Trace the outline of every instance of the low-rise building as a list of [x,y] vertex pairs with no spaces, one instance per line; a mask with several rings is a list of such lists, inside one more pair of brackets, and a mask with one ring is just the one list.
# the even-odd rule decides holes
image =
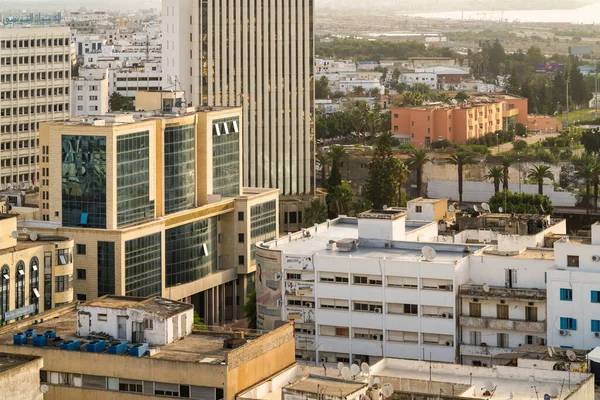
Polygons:
[[39,381],[40,372],[43,366],[43,361],[41,357],[37,356],[20,355],[4,353],[0,353],[0,386],[2,389],[2,398],[14,400],[41,400],[45,397]]
[[81,68],[79,76],[73,78],[71,88],[71,117],[84,116],[99,116],[108,113],[109,109],[109,96],[110,98],[109,85],[108,70],[92,69],[85,69]]

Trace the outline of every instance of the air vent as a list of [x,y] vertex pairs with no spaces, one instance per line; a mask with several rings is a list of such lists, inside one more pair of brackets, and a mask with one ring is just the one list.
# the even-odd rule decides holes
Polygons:
[[67,340],[60,345],[60,349],[62,350],[66,350],[75,351],[79,350],[80,344],[79,340]]
[[127,351],[127,342],[112,342],[108,347],[108,353],[110,354],[114,354],[118,355],[123,354]]
[[130,349],[130,354],[131,356],[142,357],[145,355],[148,350],[148,344],[146,343],[140,343],[142,344],[137,344],[133,345]]
[[87,352],[100,353],[105,351],[106,347],[106,342],[103,340],[93,340],[95,341],[88,342],[85,347],[85,351]]
[[42,334],[40,334],[33,337],[33,345],[37,347],[45,347],[46,345],[46,336]]

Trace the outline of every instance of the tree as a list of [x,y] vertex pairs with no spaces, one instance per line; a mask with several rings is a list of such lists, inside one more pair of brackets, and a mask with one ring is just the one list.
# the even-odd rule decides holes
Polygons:
[[423,149],[414,149],[410,154],[406,164],[412,170],[416,171],[417,177],[417,196],[421,196],[422,177],[423,167],[432,160],[428,156],[427,152]]
[[317,80],[315,84],[315,98],[318,99],[326,99],[330,98],[331,94],[331,91],[329,85],[329,81],[327,77],[323,76]]
[[375,97],[379,96],[380,92],[378,88],[372,88],[367,91],[367,96],[370,97]]
[[513,162],[513,161],[510,157],[504,156],[501,161],[502,166],[503,170],[503,190],[506,190],[505,191],[509,189],[509,169]]
[[543,195],[543,188],[544,178],[554,180],[554,174],[550,171],[550,167],[546,165],[536,165],[528,171],[528,178],[533,180],[537,182],[538,186],[538,194]]
[[119,92],[114,92],[110,95],[109,102],[109,107],[111,111],[132,111],[135,109],[133,104],[133,100],[131,98],[122,96]]
[[325,222],[327,218],[327,209],[325,205],[321,204],[320,200],[316,199],[311,201],[310,205],[305,211],[305,223],[306,227],[310,227],[315,224],[319,224]]
[[527,127],[522,123],[517,123],[515,126],[515,132],[517,136],[526,137],[527,133]]
[[365,93],[365,89],[361,86],[354,86],[352,90],[352,96],[357,97],[364,97]]
[[373,205],[370,200],[366,199],[357,199],[352,205],[352,210],[354,215],[358,215],[362,212],[369,210],[373,208]]
[[581,142],[584,146],[585,150],[588,154],[596,154],[596,155],[600,154],[600,130],[596,129],[592,129],[583,132],[581,138]]
[[469,97],[470,96],[466,93],[462,91],[456,94],[454,98],[459,102],[463,102],[463,101],[468,99]]
[[373,207],[380,209],[385,205],[390,206],[397,206],[401,199],[401,187],[406,179],[406,167],[401,161],[394,157],[392,150],[392,134],[386,133],[377,138],[374,143],[375,149],[373,156],[368,166],[369,171],[365,189],[367,198],[373,203]]
[[327,181],[327,168],[331,166],[331,158],[329,153],[318,151],[316,155],[316,164],[318,164],[321,169],[321,185],[325,184]]
[[527,142],[524,140],[517,140],[513,142],[513,149],[516,151],[521,151],[525,150],[528,146]]
[[248,329],[257,329],[257,313],[256,294],[256,290],[253,290],[247,297],[244,306],[244,315],[248,322]]
[[462,204],[463,194],[463,169],[465,165],[474,164],[476,161],[471,154],[463,150],[460,150],[450,155],[448,162],[453,165],[456,165],[458,170],[458,184],[459,200],[459,204]]
[[410,91],[405,93],[404,92],[402,104],[406,107],[419,106],[423,104],[424,100],[424,98],[422,94],[418,92]]
[[331,173],[328,179],[328,183],[327,187],[329,191],[341,184],[342,180],[341,173],[339,169],[339,165],[341,161],[346,160],[348,157],[346,150],[343,146],[335,145],[330,148],[329,152],[329,156],[331,164]]
[[[515,193],[507,191],[503,191],[495,194],[489,199],[488,203],[492,211],[497,212],[501,207],[504,213],[529,214],[533,214],[552,215],[554,212],[554,208],[548,196],[544,195],[524,193]],[[543,226],[539,227],[539,231],[543,230]]]
[[349,181],[342,181],[339,185],[333,188],[328,194],[328,201],[331,208],[335,208],[337,216],[341,214],[348,215],[350,211],[350,207],[351,203],[354,198],[354,193],[348,182]]
[[583,201],[586,207],[586,213],[589,214],[590,212],[591,194],[591,186],[597,176],[600,172],[600,168],[595,158],[589,157],[583,157],[583,164],[578,167],[575,174],[576,178],[584,181],[586,190],[585,195]]
[[500,184],[504,174],[503,169],[501,166],[493,166],[488,169],[488,173],[484,176],[484,179],[488,180],[492,180],[494,185],[494,192],[497,193],[499,192]]

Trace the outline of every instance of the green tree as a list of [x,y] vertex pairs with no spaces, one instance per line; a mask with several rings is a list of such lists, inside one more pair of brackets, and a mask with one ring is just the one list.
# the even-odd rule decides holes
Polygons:
[[517,73],[516,68],[515,70],[514,66],[509,77],[508,78],[506,86],[506,91],[507,93],[518,94],[521,92],[521,81],[519,76]]
[[463,150],[459,150],[451,155],[448,161],[451,164],[457,166],[458,174],[458,184],[459,200],[459,204],[462,204],[463,194],[463,172],[464,166],[477,163],[473,156],[473,155]]
[[431,161],[427,153],[424,149],[414,149],[410,154],[408,159],[406,163],[410,170],[416,171],[417,179],[417,196],[421,196],[422,176],[423,169],[426,164]]
[[525,63],[530,66],[534,67],[538,64],[540,63],[544,63],[546,60],[546,58],[541,50],[538,46],[531,46],[527,51],[525,57]]
[[331,159],[330,154],[322,151],[318,151],[315,158],[316,164],[318,164],[321,170],[321,185],[325,184],[327,181],[327,170],[331,165]]
[[119,92],[113,92],[109,98],[109,107],[111,111],[134,111],[133,101],[131,98],[122,96]]
[[515,134],[518,136],[522,137],[526,137],[527,133],[527,127],[522,123],[517,123],[515,126]]
[[318,99],[326,99],[330,98],[331,94],[331,91],[329,85],[329,81],[327,77],[325,76],[321,76],[315,83],[315,98]]
[[257,313],[256,294],[256,290],[253,290],[247,297],[244,306],[244,315],[248,322],[248,329],[257,329]]
[[203,319],[201,319],[199,315],[195,310],[193,314],[194,320],[194,330],[207,330],[207,329],[204,323]]
[[325,222],[327,218],[327,209],[325,205],[321,204],[320,200],[316,199],[311,201],[310,205],[305,211],[305,226],[308,227]]
[[583,180],[585,184],[585,195],[583,201],[586,207],[586,213],[589,214],[590,212],[591,200],[591,187],[597,176],[600,172],[600,168],[595,158],[591,157],[583,157],[582,164],[578,166],[577,170],[575,175],[577,179]]
[[361,86],[357,86],[353,87],[351,94],[355,97],[364,97],[365,95],[365,89]]
[[600,154],[600,130],[596,129],[590,129],[592,130],[587,130],[582,133],[581,138],[581,142],[584,146],[585,150],[588,154],[596,154],[596,155]]
[[403,100],[402,102],[403,106],[407,107],[418,106],[422,105],[424,101],[424,98],[422,94],[418,92],[412,91],[408,91],[410,92],[405,92],[403,95]]
[[503,178],[504,172],[503,173],[503,168],[500,166],[493,166],[488,169],[488,173],[484,176],[484,179],[493,181],[494,187],[494,193],[498,193],[500,189],[500,184]]
[[[544,195],[524,193],[515,193],[507,191],[503,191],[495,194],[489,199],[488,203],[494,212],[499,211],[501,207],[504,213],[527,214],[533,214],[552,215],[554,212],[554,208],[548,196]],[[543,225],[537,229],[543,230]]]
[[513,149],[516,151],[521,151],[525,150],[528,146],[527,142],[524,140],[517,140],[513,142]]
[[462,91],[456,94],[454,98],[459,102],[463,102],[463,101],[468,99],[469,97],[470,96],[466,93]]
[[379,89],[377,88],[371,88],[365,93],[367,93],[367,97],[378,97],[380,93]]
[[550,167],[546,165],[536,165],[528,171],[528,178],[533,180],[537,182],[538,186],[538,194],[543,195],[543,187],[544,179],[549,179],[553,181],[554,177],[553,173],[550,171]]
[[368,166],[369,171],[365,189],[367,198],[371,201],[374,207],[380,209],[385,205],[390,206],[397,206],[401,200],[401,187],[406,179],[406,167],[401,161],[394,157],[392,150],[392,134],[386,133],[377,138],[374,144],[375,148],[373,156]]
[[329,192],[342,183],[342,178],[340,170],[340,163],[348,158],[348,155],[345,148],[342,146],[336,145],[331,147],[328,154],[331,161],[331,171],[330,175],[328,179],[328,183],[327,187]]
[[587,104],[592,97],[592,95],[588,89],[585,83],[584,77],[577,67],[577,64],[573,61],[569,70],[569,93],[572,97],[574,104],[579,105],[585,105],[587,108]]
[[509,169],[510,167],[513,163],[513,159],[509,157],[505,156],[504,155],[501,161],[503,172],[503,190],[506,191],[509,189]]
[[373,208],[373,204],[372,203],[369,199],[366,199],[362,198],[364,199],[359,199],[354,202],[353,201],[352,208],[353,214],[356,215],[360,214],[362,212],[369,210]]
[[337,216],[342,214],[348,215],[350,211],[350,206],[354,197],[354,193],[348,182],[349,181],[342,181],[339,185],[333,188],[328,194],[328,201],[330,205],[330,208],[335,208]]

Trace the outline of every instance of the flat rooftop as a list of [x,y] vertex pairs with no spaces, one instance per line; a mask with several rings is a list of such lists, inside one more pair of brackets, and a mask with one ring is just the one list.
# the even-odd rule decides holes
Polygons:
[[350,381],[334,378],[328,378],[314,375],[310,375],[304,379],[299,380],[293,383],[286,385],[283,389],[288,389],[306,393],[317,394],[321,394],[325,397],[345,398],[362,389],[368,385],[362,382]]
[[81,305],[84,307],[98,307],[114,309],[126,309],[131,308],[156,314],[165,317],[169,317],[193,308],[193,305],[160,297],[143,298],[139,297],[127,297],[107,295],[85,303]]
[[46,243],[51,242],[58,242],[69,241],[71,238],[61,236],[43,235],[38,235],[36,241],[33,241],[29,239],[21,238],[17,239],[17,246],[0,249],[0,255],[3,255],[41,246],[42,246]]
[[484,255],[491,257],[512,257],[516,258],[525,259],[554,260],[554,250],[551,248],[534,248],[530,247],[522,250],[516,251],[500,251],[492,249],[484,250]]
[[25,364],[39,357],[33,356],[20,355],[14,354],[0,353],[0,374]]
[[[223,348],[223,341],[233,337],[233,332],[195,331],[196,332],[172,343],[158,347],[159,351],[144,356],[157,359],[184,362],[218,364],[226,363],[226,355],[233,349]],[[43,317],[45,321],[34,325],[34,319],[29,317],[30,322],[28,325],[11,328],[10,324],[4,327],[0,337],[0,344],[13,346],[13,334],[29,329],[34,329],[39,332],[54,330],[60,340],[80,340],[82,345],[90,340],[76,336],[77,312],[75,304],[64,309],[62,313],[54,317],[44,318],[44,313],[36,316],[38,320]],[[55,347],[51,341],[45,348],[57,351],[67,351],[59,349],[59,341],[57,339]],[[255,339],[262,335],[254,334],[246,334],[246,340]],[[127,353],[116,357],[130,357]],[[104,352],[106,356],[114,356]]]

